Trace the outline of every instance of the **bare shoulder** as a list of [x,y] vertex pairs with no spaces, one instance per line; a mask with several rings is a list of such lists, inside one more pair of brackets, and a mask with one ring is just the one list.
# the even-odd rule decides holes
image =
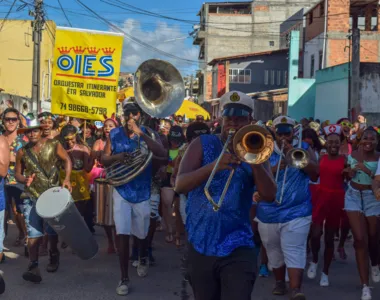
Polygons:
[[0,136],[0,145],[2,146],[9,145],[7,140],[5,136],[1,135]]

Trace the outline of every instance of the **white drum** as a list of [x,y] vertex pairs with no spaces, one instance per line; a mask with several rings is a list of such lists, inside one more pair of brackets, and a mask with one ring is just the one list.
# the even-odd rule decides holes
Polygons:
[[67,189],[59,187],[55,187],[44,192],[37,201],[36,206],[36,213],[42,218],[55,230],[59,237],[73,249],[73,250],[81,259],[86,260],[93,258],[98,253],[98,245],[80,213],[78,211],[70,193]]

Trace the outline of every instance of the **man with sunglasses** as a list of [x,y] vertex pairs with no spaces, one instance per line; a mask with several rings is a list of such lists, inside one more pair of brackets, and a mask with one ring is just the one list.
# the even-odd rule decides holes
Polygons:
[[[14,108],[7,108],[4,112],[2,121],[5,129],[4,136],[9,144],[8,151],[10,154],[10,162],[5,184],[5,191],[7,199],[7,211],[6,219],[11,219],[11,213],[13,213],[14,217],[19,233],[14,245],[16,247],[24,245],[24,240],[26,236],[24,219],[22,213],[22,201],[20,197],[23,191],[23,185],[16,182],[15,175],[16,152],[23,147],[27,142],[27,138],[21,134],[17,134],[17,130],[20,125],[20,114],[18,110]],[[0,257],[1,262],[5,257]],[[7,234],[7,228],[6,226],[5,231]],[[5,225],[7,226],[7,221]]]
[[[66,176],[63,182],[62,186],[67,188],[71,191],[71,187],[70,176],[72,167],[70,158],[58,140],[48,139],[42,138],[43,126],[41,126],[38,120],[34,118],[26,128],[18,129],[18,134],[26,134],[30,142],[17,152],[15,172],[15,178],[19,183],[24,185],[25,190],[21,197],[23,198],[23,209],[27,232],[28,236],[29,264],[27,271],[23,273],[23,279],[33,283],[39,283],[43,280],[40,273],[38,260],[39,254],[39,245],[45,232],[48,234],[50,245],[50,261],[47,267],[47,272],[57,272],[59,265],[59,260],[60,254],[57,247],[58,241],[58,237],[54,230],[37,214],[35,209],[36,203],[41,194],[52,187],[59,186],[59,164],[63,163]],[[52,199],[52,205],[54,205],[54,199]]]
[[[289,163],[285,158],[286,154],[293,148],[294,131],[295,121],[287,116],[279,116],[272,122],[275,130],[275,137],[277,146],[270,159],[273,174],[276,173],[281,154],[282,156],[280,168],[277,184],[277,190],[276,201],[272,203],[259,202],[257,208],[258,227],[263,244],[267,251],[269,262],[272,267],[276,282],[276,285],[273,291],[273,295],[283,295],[287,294],[285,279],[286,268],[287,268],[290,281],[291,299],[301,300],[306,299],[304,295],[300,290],[302,282],[303,273],[306,263],[306,244],[311,222],[312,207],[311,204],[311,195],[309,189],[309,180],[317,181],[319,169],[315,155],[305,142],[301,147],[308,152],[310,157],[310,161],[306,167],[302,169],[297,169],[289,165]],[[283,144],[283,153],[279,152]]]
[[[129,291],[129,277],[128,273],[129,259],[129,245],[130,235],[134,235],[138,238],[139,246],[139,260],[137,268],[137,272],[140,277],[146,277],[149,267],[149,263],[147,249],[147,238],[150,222],[151,207],[150,206],[152,173],[152,162],[141,174],[128,183],[115,187],[113,194],[114,208],[114,218],[117,235],[119,236],[119,260],[121,271],[121,279],[115,293],[125,296]],[[137,124],[141,116],[140,108],[136,103],[132,102],[123,104],[123,109],[125,121],[125,126],[116,128],[111,131],[105,146],[104,153],[102,157],[102,164],[106,167],[117,161],[121,162],[132,153],[140,147],[143,153],[144,148],[150,150],[154,156],[161,157],[167,157],[167,152],[161,143],[152,139],[149,134],[146,128]]]
[[250,299],[255,280],[256,260],[250,217],[254,187],[260,193],[263,201],[273,201],[276,193],[276,186],[268,164],[251,165],[240,161],[234,154],[232,141],[228,146],[228,152],[223,154],[209,190],[215,202],[219,200],[227,183],[231,170],[235,169],[230,185],[226,192],[224,202],[216,213],[204,192],[205,184],[215,166],[231,129],[238,131],[243,127],[250,124],[252,120],[253,104],[253,99],[244,93],[232,91],[222,96],[220,100],[222,108],[223,121],[220,135],[202,135],[192,141],[182,159],[176,180],[175,191],[180,194],[188,194],[186,226],[188,237],[188,264],[189,280],[193,290],[195,299],[200,300],[223,299],[233,299],[246,300]]

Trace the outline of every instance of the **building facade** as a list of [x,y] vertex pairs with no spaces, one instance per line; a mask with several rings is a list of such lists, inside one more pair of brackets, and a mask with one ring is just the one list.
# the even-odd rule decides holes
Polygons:
[[[0,34],[1,53],[0,58],[0,87],[4,89],[2,97],[5,98],[13,99],[16,107],[19,107],[21,101],[30,102],[32,90],[33,45],[31,20],[7,20]],[[41,97],[41,101],[50,100],[51,94],[51,73],[53,62],[54,41],[56,24],[52,21],[47,21],[42,34],[41,57],[41,69],[40,78],[41,88],[40,93]]]
[[247,93],[252,93],[284,88],[287,87],[288,78],[287,74],[288,70],[288,49],[246,54],[213,59],[209,64],[212,68],[212,98],[218,98],[228,91],[235,90]]
[[325,67],[329,67],[349,62],[352,49],[352,43],[350,39],[352,28],[360,28],[360,62],[379,62],[380,36],[380,26],[378,26],[379,10],[377,5],[377,1],[369,0],[352,1],[346,0],[322,0],[305,13],[306,20],[305,31],[304,60],[303,67],[303,76],[306,78],[314,78],[316,71]]
[[200,19],[200,23],[196,28],[193,44],[199,46],[200,71],[198,75],[200,81],[199,98],[200,103],[212,97],[212,68],[207,64],[215,58],[242,54],[247,53],[271,51],[280,49],[280,24],[299,11],[300,9],[313,6],[316,0],[270,0],[268,1],[217,2],[208,2],[204,3],[198,15]]

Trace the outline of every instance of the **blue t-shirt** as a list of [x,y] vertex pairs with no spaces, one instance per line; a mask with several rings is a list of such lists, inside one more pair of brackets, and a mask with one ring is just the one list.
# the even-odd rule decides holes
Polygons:
[[[297,218],[310,216],[312,212],[311,195],[309,188],[309,176],[301,170],[287,166],[286,179],[283,196],[281,205],[276,202],[269,203],[267,202],[259,202],[257,208],[257,218],[264,223],[285,223]],[[277,192],[276,199],[279,200],[281,196],[283,181],[285,172],[284,168],[279,174],[277,184]],[[277,165],[280,155],[275,152],[274,151],[269,160],[272,167]],[[303,143],[302,148],[306,150],[309,147]]]
[[[146,169],[138,176],[134,179],[128,183],[117,187],[115,187],[118,192],[123,198],[129,202],[134,203],[139,203],[150,199],[151,191],[152,169],[152,163],[150,163]],[[125,152],[131,153],[137,149],[139,144],[139,138],[136,134],[133,138],[129,138],[126,134],[123,127],[119,127],[114,129],[110,131],[111,148],[112,154],[117,154]],[[141,127],[143,132],[147,134],[147,130],[143,127]],[[140,145],[143,145],[143,141],[140,137]]]
[[[189,193],[186,208],[187,217],[186,226],[189,241],[197,252],[207,256],[211,256],[224,257],[229,255],[236,249],[240,247],[254,247],[250,218],[250,210],[252,205],[253,183],[253,176],[251,167],[247,163],[243,163],[236,168],[222,205],[218,212],[215,212],[212,205],[205,196],[204,189],[206,182],[196,188]],[[202,135],[200,138],[203,150],[202,166],[208,165],[217,159],[221,152],[223,147],[221,140],[216,135]],[[217,172],[210,186],[209,191],[215,202],[218,202],[231,170],[226,170]]]

